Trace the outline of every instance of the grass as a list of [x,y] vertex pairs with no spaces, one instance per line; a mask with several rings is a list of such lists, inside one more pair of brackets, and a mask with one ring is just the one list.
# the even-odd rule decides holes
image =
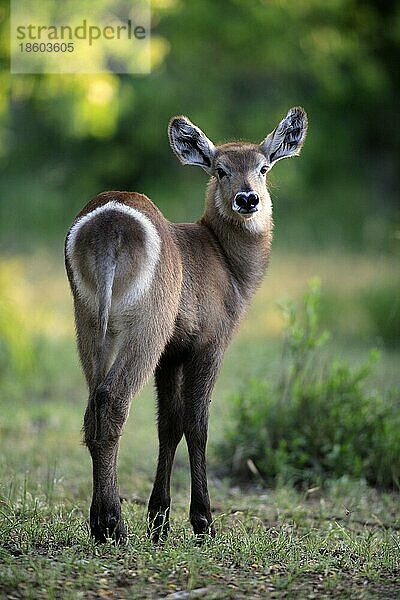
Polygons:
[[[283,322],[273,304],[283,296],[300,297],[310,276],[322,274],[322,287],[326,290],[328,317],[334,301],[354,299],[373,281],[390,279],[395,264],[388,258],[373,263],[362,257],[303,257],[301,273],[295,263],[301,258],[275,255],[269,276],[258,295],[247,320],[227,354],[211,408],[210,437],[210,488],[218,536],[201,547],[196,546],[187,518],[189,494],[187,454],[183,444],[178,453],[173,478],[172,536],[163,547],[152,547],[145,535],[145,505],[150,493],[156,458],[155,410],[151,384],[135,400],[120,448],[120,483],[124,514],[129,529],[129,548],[110,546],[94,547],[88,536],[87,521],[91,482],[90,458],[81,442],[81,425],[86,393],[74,349],[70,299],[61,265],[43,256],[30,259],[12,258],[0,262],[0,273],[6,281],[6,301],[18,312],[18,327],[27,344],[14,347],[30,357],[29,361],[1,362],[0,479],[0,598],[175,598],[198,597],[215,598],[397,598],[400,585],[400,525],[399,494],[370,489],[363,483],[343,479],[301,492],[280,485],[273,491],[256,482],[249,488],[240,488],[218,477],[218,443],[224,436],[231,415],[230,396],[245,379],[279,371],[279,351]],[[375,323],[370,326],[362,305],[348,301],[348,315],[339,315],[334,341],[342,356],[356,366],[365,360],[368,348],[375,340]],[[398,366],[399,350],[382,350],[382,367],[375,376],[374,385],[399,385]],[[183,590],[192,595],[176,595]]]
[[123,510],[129,532],[129,547],[122,549],[109,544],[98,548],[89,540],[82,502],[52,500],[53,496],[64,496],[64,490],[51,487],[47,494],[29,493],[29,485],[24,486],[22,495],[5,499],[2,504],[1,592],[17,597],[32,598],[113,597],[126,598],[160,598],[181,590],[205,589],[206,598],[255,598],[268,592],[274,597],[302,597],[314,593],[321,597],[344,597],[365,598],[374,597],[395,598],[399,583],[400,543],[397,498],[389,494],[379,494],[361,485],[343,481],[332,486],[327,496],[315,488],[302,495],[284,487],[273,492],[241,492],[236,489],[213,486],[215,515],[219,536],[198,548],[188,527],[184,497],[178,492],[173,513],[171,537],[163,547],[155,547],[146,538],[144,497],[123,503]]

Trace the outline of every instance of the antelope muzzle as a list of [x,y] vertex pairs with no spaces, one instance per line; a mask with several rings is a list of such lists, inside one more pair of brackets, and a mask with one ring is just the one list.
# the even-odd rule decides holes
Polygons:
[[233,210],[243,215],[250,215],[258,211],[259,197],[257,193],[253,191],[243,191],[236,194],[234,198],[232,206]]

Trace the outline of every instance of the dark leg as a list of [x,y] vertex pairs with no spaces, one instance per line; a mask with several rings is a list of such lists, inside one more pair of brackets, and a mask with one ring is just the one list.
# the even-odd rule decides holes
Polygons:
[[193,354],[189,361],[185,364],[182,395],[185,406],[184,431],[189,453],[191,473],[191,493],[190,518],[195,534],[202,536],[207,533],[214,537],[215,532],[212,522],[206,470],[206,452],[209,404],[212,392],[221,361],[220,356],[216,354],[215,347],[209,350],[205,349]]
[[[84,440],[91,454],[93,470],[93,497],[90,512],[90,524],[92,534],[97,541],[104,541],[108,537],[123,539],[126,534],[122,524],[119,498],[117,492],[117,477],[116,470],[119,438],[122,432],[122,428],[127,416],[129,407],[129,389],[119,389],[119,397],[115,395],[119,384],[118,369],[114,368],[107,381],[103,381],[101,386],[96,385],[96,370],[99,375],[96,363],[96,351],[95,342],[97,331],[96,325],[86,316],[82,307],[75,313],[78,348],[82,366],[89,388],[89,399],[84,419]],[[111,356],[113,341],[107,336],[104,346]],[[122,367],[122,357],[115,363]]]
[[85,442],[91,454],[93,470],[93,493],[90,511],[90,526],[92,536],[98,541],[102,542],[111,537],[118,541],[125,539],[126,533],[122,522],[117,477],[117,460],[120,435],[128,413],[129,403],[127,396],[123,402],[118,401],[107,386],[100,386],[89,400],[84,420]]
[[170,493],[170,484],[171,472],[176,449],[183,435],[183,410],[180,392],[182,373],[182,368],[180,364],[171,360],[163,359],[157,368],[155,373],[158,401],[158,425],[159,451],[157,471],[148,507],[148,533],[156,543],[161,538],[166,538],[169,530]]
[[98,541],[104,541],[109,537],[122,542],[127,535],[122,521],[117,476],[117,461],[119,441],[129,410],[131,397],[139,391],[153,370],[158,358],[157,349],[137,344],[135,340],[125,339],[121,346],[114,364],[104,379],[90,395],[84,421],[85,442],[91,454],[93,466],[93,496],[90,511],[90,526],[93,537]]

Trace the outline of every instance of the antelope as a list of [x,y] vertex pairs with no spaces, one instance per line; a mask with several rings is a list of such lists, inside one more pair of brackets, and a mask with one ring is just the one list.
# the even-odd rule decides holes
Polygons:
[[209,405],[224,353],[266,270],[272,237],[272,205],[267,186],[267,173],[279,160],[299,154],[307,132],[307,115],[301,107],[294,107],[260,144],[236,141],[216,146],[185,116],[172,117],[168,127],[169,143],[181,164],[201,166],[209,175],[204,215],[195,223],[171,224],[146,195],[133,192],[110,191],[101,193],[88,202],[72,223],[65,241],[66,269],[73,297],[78,350],[89,392],[83,427],[85,444],[91,455],[93,470],[93,491],[90,513],[90,533],[99,543],[109,538],[124,543],[128,535],[122,519],[117,476],[117,458],[119,441],[132,399],[154,372],[157,395],[159,452],[156,475],[148,506],[148,533],[155,542],[165,539],[169,531],[170,481],[175,450],[184,435],[187,443],[191,473],[190,523],[199,540],[215,535],[211,512],[206,472],[206,451]]

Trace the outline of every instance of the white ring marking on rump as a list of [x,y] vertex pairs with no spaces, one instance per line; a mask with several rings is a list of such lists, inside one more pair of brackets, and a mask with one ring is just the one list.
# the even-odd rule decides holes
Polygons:
[[144,230],[145,234],[145,249],[146,259],[143,266],[134,280],[131,287],[121,300],[124,306],[128,306],[139,299],[149,290],[160,254],[161,248],[161,240],[156,228],[149,218],[138,210],[127,205],[114,201],[110,201],[80,218],[70,229],[68,235],[66,245],[66,253],[70,262],[74,281],[77,290],[80,297],[93,308],[93,302],[98,307],[98,296],[94,298],[81,276],[74,254],[74,249],[77,236],[82,226],[101,213],[112,210],[125,214],[133,218],[140,223]]

